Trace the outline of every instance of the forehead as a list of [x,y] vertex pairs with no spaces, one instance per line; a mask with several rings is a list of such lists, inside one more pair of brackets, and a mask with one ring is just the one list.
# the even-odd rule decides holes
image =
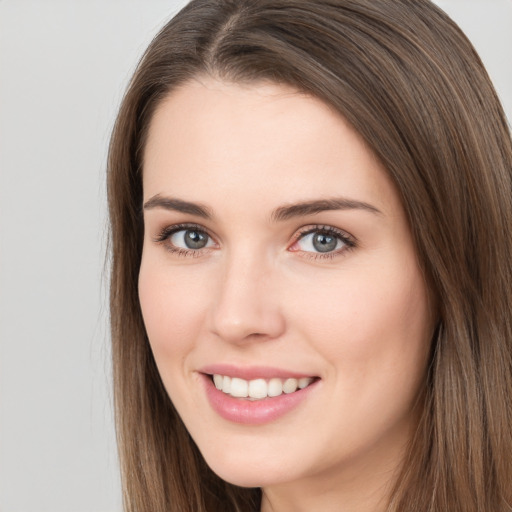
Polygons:
[[188,200],[204,201],[206,197],[240,198],[240,206],[259,195],[260,205],[272,201],[280,203],[319,197],[349,195],[363,201],[378,200],[381,208],[392,207],[396,199],[396,194],[383,167],[359,135],[340,115],[322,101],[287,86],[265,83],[243,85],[205,79],[188,82],[172,92],[157,108],[150,125],[144,157],[144,199],[156,194],[168,194],[184,196]]

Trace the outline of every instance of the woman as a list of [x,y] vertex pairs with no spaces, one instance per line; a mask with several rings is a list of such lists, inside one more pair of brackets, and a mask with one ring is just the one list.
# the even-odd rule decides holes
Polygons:
[[506,120],[483,66],[467,39],[442,11],[426,0],[194,0],[163,28],[144,55],[124,99],[112,138],[108,182],[113,251],[111,301],[116,410],[126,509],[130,511],[322,510],[371,511],[509,511],[512,506],[512,413],[511,308],[512,146]]

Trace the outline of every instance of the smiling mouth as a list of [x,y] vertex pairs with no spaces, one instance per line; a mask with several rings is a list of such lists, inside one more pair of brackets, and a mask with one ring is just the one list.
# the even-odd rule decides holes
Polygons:
[[283,394],[291,394],[306,388],[318,379],[314,377],[290,378],[283,379],[279,378],[246,380],[236,377],[232,377],[218,374],[214,374],[209,376],[218,390],[234,398],[240,398],[254,401],[269,398],[277,397]]

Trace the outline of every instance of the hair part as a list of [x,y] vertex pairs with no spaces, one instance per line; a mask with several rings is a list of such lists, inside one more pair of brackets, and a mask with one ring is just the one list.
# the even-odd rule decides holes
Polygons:
[[235,83],[252,83],[263,80],[285,84],[317,97],[335,109],[359,132],[387,170],[399,192],[414,238],[420,262],[438,308],[439,323],[432,346],[432,360],[425,383],[421,418],[402,470],[390,498],[388,511],[443,512],[511,511],[512,495],[512,257],[512,145],[506,118],[482,63],[466,37],[442,11],[427,0],[193,0],[160,31],[144,54],[126,93],[113,131],[108,162],[108,187],[112,249],[111,304],[115,408],[126,512],[245,511],[258,509],[260,496],[258,489],[242,489],[222,481],[207,466],[170,401],[158,375],[144,327],[138,299],[137,283],[142,251],[143,227],[141,210],[143,154],[151,118],[163,99],[179,86],[204,74]]

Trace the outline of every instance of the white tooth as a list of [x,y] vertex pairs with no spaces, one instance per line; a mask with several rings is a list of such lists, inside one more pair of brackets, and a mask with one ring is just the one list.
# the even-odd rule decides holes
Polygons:
[[305,378],[300,378],[298,381],[298,386],[300,389],[304,389],[305,388],[311,383],[313,379],[304,377]]
[[222,391],[227,394],[229,394],[231,390],[231,378],[228,376],[224,376],[223,378]]
[[268,390],[267,392],[269,397],[274,397],[279,396],[282,394],[283,390],[283,385],[281,379],[277,378],[272,378],[268,383]]
[[253,398],[260,399],[267,397],[267,382],[263,379],[257,379],[249,381],[249,388],[248,393],[249,397]]
[[230,394],[234,397],[248,397],[248,389],[249,385],[247,381],[239,378],[231,378],[231,389]]
[[213,379],[215,386],[218,390],[222,390],[223,386],[223,376],[218,374],[214,374],[213,377]]
[[283,385],[283,392],[288,394],[291,393],[296,392],[298,383],[297,379],[293,378],[289,378],[288,380],[287,378]]

